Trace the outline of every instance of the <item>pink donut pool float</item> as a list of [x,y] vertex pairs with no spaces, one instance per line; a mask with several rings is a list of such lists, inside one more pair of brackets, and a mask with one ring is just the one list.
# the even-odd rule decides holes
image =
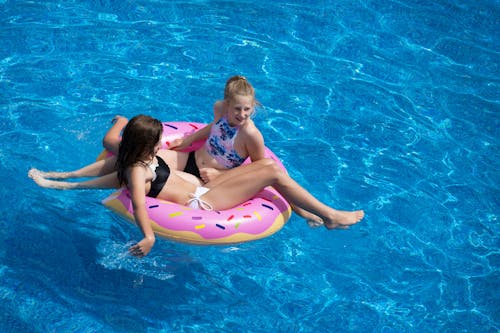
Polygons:
[[[217,244],[233,244],[251,241],[270,236],[282,228],[291,216],[291,208],[288,202],[272,187],[267,187],[252,198],[230,209],[218,211],[209,211],[194,209],[175,203],[155,198],[146,197],[147,210],[155,233],[160,236],[168,239],[185,243],[208,245]],[[122,188],[102,201],[105,206],[126,219],[135,223],[133,213],[132,203],[127,188]],[[162,146],[167,148],[173,140],[188,135],[205,126],[205,124],[189,122],[163,122],[163,129]],[[266,147],[266,157],[274,160],[284,169],[283,165],[273,152]],[[196,142],[188,150],[195,150],[204,142]],[[243,163],[250,163],[249,158]]]

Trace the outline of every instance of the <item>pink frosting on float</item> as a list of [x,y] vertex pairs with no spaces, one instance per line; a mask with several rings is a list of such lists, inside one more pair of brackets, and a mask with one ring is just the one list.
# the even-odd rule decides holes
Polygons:
[[[279,199],[274,189],[269,188],[262,191],[255,197],[231,209],[222,211],[207,211],[194,209],[174,203],[153,198],[147,197],[146,200],[147,209],[150,219],[154,221],[160,226],[170,230],[181,231],[189,231],[197,233],[204,239],[216,239],[230,236],[237,233],[243,233],[257,235],[266,231],[278,216],[288,209],[285,203]],[[132,204],[127,190],[123,190],[116,198],[121,202],[130,214],[133,214]]]

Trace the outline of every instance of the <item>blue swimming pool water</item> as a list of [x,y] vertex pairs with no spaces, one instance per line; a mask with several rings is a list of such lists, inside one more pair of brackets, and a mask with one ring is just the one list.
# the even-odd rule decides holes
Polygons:
[[[313,1],[0,1],[0,194],[0,332],[496,332],[500,329],[499,176],[499,30],[500,3],[486,0],[396,1],[385,0]],[[341,209],[365,209],[366,219],[346,232],[311,229],[295,215],[279,233],[260,241],[233,246],[199,247],[159,240],[148,258],[137,260],[126,255],[127,245],[140,237],[137,228],[106,210],[100,202],[110,191],[57,191],[40,189],[25,176],[29,168],[68,170],[92,161],[100,151],[100,141],[115,113],[129,117],[143,112],[165,120],[208,121],[214,100],[221,98],[224,81],[233,74],[245,74],[255,86],[263,106],[255,120],[271,149],[280,156],[292,176],[321,200]]]

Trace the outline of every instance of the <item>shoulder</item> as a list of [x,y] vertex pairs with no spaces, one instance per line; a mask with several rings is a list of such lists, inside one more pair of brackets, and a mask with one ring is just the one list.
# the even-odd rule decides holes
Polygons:
[[249,119],[247,124],[241,128],[241,132],[248,141],[250,143],[259,144],[263,144],[264,140],[262,134],[253,121],[253,120]]
[[146,179],[146,175],[147,175],[146,171],[146,167],[147,166],[142,163],[136,163],[134,164],[128,168],[126,173],[129,179],[129,182],[139,180],[139,179],[143,181]]
[[252,119],[248,119],[246,123],[242,126],[240,128],[241,131],[250,134],[260,134],[260,130],[257,127]]
[[151,176],[149,176],[146,170],[146,166],[142,164],[136,163],[128,168],[126,175],[127,175],[128,182],[127,187],[131,192],[134,199],[132,200],[137,200],[137,195],[141,196],[145,194],[145,187],[147,182],[151,180]]
[[263,136],[259,130],[251,120],[244,128],[242,135],[243,143],[247,152],[253,162],[254,161],[259,160],[265,157],[265,145]]

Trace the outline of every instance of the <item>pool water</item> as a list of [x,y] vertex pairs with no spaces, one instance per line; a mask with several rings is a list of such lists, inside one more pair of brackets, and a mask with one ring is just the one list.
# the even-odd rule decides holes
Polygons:
[[[0,1],[0,183],[0,332],[498,332],[500,328],[499,173],[500,71],[500,2],[492,0],[393,1],[389,0],[259,1]],[[341,209],[365,209],[366,219],[348,230],[311,229],[295,214],[281,231],[263,240],[238,245],[201,247],[159,240],[150,255],[140,261],[127,255],[127,247],[142,236],[136,227],[108,211],[100,203],[111,191],[58,191],[39,188],[26,176],[30,166],[46,170],[71,170],[92,161],[101,150],[101,140],[113,116],[146,113],[166,121],[185,120],[204,122],[211,120],[213,101],[222,98],[224,81],[233,74],[245,74],[256,88],[258,98],[265,107],[254,118],[268,145],[282,160],[291,175],[321,200]]]

